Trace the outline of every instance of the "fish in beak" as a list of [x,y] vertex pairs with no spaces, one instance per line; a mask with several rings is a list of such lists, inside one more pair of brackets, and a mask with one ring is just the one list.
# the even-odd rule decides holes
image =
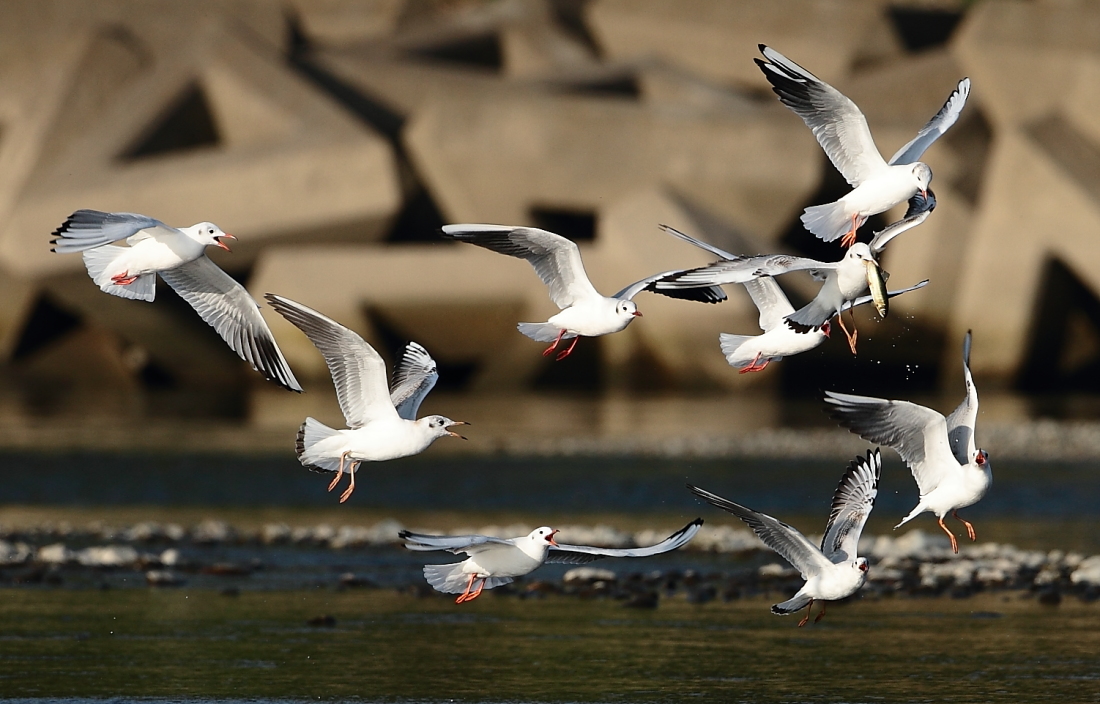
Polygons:
[[[469,440],[466,437],[452,431],[448,430],[447,434],[451,436],[465,440]],[[463,421],[453,421],[449,427],[452,427],[458,425],[470,425],[470,423]]]
[[889,308],[888,303],[888,296],[883,273],[876,261],[864,261],[867,271],[867,276],[868,286],[876,309],[882,318],[887,317]]
[[554,539],[554,535],[561,531],[557,530],[559,529],[554,529],[546,538],[547,542],[551,545],[557,547],[558,543]]
[[238,240],[235,236],[227,233],[227,234],[220,235],[215,238],[217,241],[217,246],[229,252],[233,252],[230,248],[224,241],[224,239],[229,239]]

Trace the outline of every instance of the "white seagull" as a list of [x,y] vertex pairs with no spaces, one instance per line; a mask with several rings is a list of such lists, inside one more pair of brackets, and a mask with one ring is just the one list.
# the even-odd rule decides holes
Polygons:
[[[790,600],[771,606],[772,614],[787,615],[807,607],[806,616],[798,623],[799,628],[808,622],[814,601],[835,601],[852,595],[863,586],[867,578],[868,564],[866,558],[856,556],[859,538],[875,501],[881,469],[881,455],[877,448],[865,458],[858,457],[850,463],[833,496],[830,515],[820,549],[793,527],[772,517],[745,507],[689,484],[688,488],[694,493],[714,505],[735,515],[747,524],[764,543],[799,570],[806,583]],[[824,604],[814,623],[825,615]]]
[[932,169],[918,160],[928,147],[955,123],[963,110],[970,91],[970,78],[963,78],[937,114],[904,146],[886,163],[875,144],[864,115],[850,99],[777,51],[761,44],[759,48],[767,60],[755,59],[781,101],[804,120],[833,164],[854,189],[836,202],[806,208],[801,218],[805,227],[822,240],[832,242],[843,235],[842,245],[849,246],[855,242],[856,232],[869,216],[883,212],[927,189],[932,178]]
[[572,352],[580,336],[594,337],[622,331],[635,317],[643,316],[632,299],[643,290],[654,291],[671,297],[713,303],[724,301],[727,297],[719,287],[702,287],[690,294],[687,289],[654,290],[653,283],[680,271],[669,271],[653,275],[632,284],[610,297],[604,296],[596,290],[586,275],[578,246],[564,237],[538,228],[477,224],[458,224],[443,226],[444,237],[477,245],[496,252],[527,260],[547,287],[551,298],[561,311],[544,323],[518,323],[519,332],[534,340],[553,343],[542,354],[549,356],[563,339],[574,338],[569,347],[557,354],[556,359],[560,361]]
[[840,313],[853,307],[854,302],[869,291],[880,315],[884,318],[888,312],[888,296],[885,286],[885,278],[878,261],[882,248],[896,236],[924,222],[935,206],[935,197],[930,193],[927,198],[916,197],[905,218],[888,226],[874,236],[870,244],[857,242],[850,247],[840,261],[834,262],[821,262],[810,258],[781,254],[750,256],[734,255],[703,243],[666,225],[660,225],[667,232],[722,256],[723,260],[709,265],[666,276],[654,285],[657,292],[695,286],[712,286],[735,283],[745,283],[766,276],[776,276],[795,271],[808,270],[813,278],[824,281],[818,293],[810,303],[783,317],[797,332],[804,333],[820,330],[835,314],[855,355],[858,331],[854,329],[849,332]]
[[700,529],[703,519],[697,518],[661,542],[651,546],[621,549],[559,544],[553,538],[560,531],[543,526],[527,535],[509,539],[478,535],[437,536],[401,531],[398,536],[405,540],[407,549],[418,551],[433,551],[442,550],[470,556],[464,562],[438,565],[425,565],[423,572],[430,586],[443,593],[460,594],[455,603],[468,602],[478,597],[484,589],[491,589],[512,582],[515,577],[526,575],[546,563],[583,564],[606,557],[647,557],[675,550],[688,543]]
[[[236,353],[269,380],[289,390],[298,392],[302,390],[276,343],[254,300],[243,287],[205,256],[205,247],[214,246],[230,251],[224,239],[237,239],[208,221],[177,229],[148,216],[126,212],[112,213],[83,209],[73,212],[54,233],[53,251],[63,254],[81,252],[90,277],[103,291],[120,297],[151,302],[155,296],[155,282],[157,273],[211,325]],[[126,247],[112,245],[126,239]]]
[[937,516],[938,524],[950,538],[953,551],[958,554],[958,541],[942,520],[948,512],[965,525],[969,539],[976,540],[976,533],[972,524],[959,516],[956,510],[972,505],[981,499],[989,489],[992,479],[988,453],[975,446],[974,433],[978,409],[978,398],[969,367],[971,334],[968,330],[963,347],[963,355],[966,397],[948,418],[933,410],[907,401],[895,401],[825,391],[831,417],[866,440],[883,444],[894,449],[911,470],[920,491],[919,503],[895,528],[905,524],[924,511],[931,511]]
[[[768,275],[743,283],[759,312],[759,324],[764,333],[759,335],[740,335],[720,333],[719,337],[721,349],[729,365],[740,369],[739,373],[757,372],[766,368],[769,363],[813,349],[821,345],[830,335],[830,322],[826,321],[820,327],[800,332],[794,329],[785,318],[795,312],[793,307],[775,280]],[[888,292],[887,296],[892,297],[922,288],[928,284],[928,279],[905,289]],[[843,310],[872,302],[872,297],[868,295],[843,304]]]
[[435,362],[419,344],[410,343],[394,376],[392,391],[388,388],[385,363],[376,350],[351,330],[305,306],[286,298],[268,293],[265,297],[276,311],[305,333],[323,355],[332,377],[340,407],[349,429],[335,430],[309,416],[300,427],[296,443],[296,453],[301,463],[312,471],[337,473],[328,488],[332,492],[345,472],[350,475],[350,484],[340,496],[340,503],[346,502],[355,488],[355,474],[361,462],[389,460],[421,453],[437,439],[446,436],[464,438],[448,428],[468,423],[436,415],[415,419],[419,406],[438,378]]

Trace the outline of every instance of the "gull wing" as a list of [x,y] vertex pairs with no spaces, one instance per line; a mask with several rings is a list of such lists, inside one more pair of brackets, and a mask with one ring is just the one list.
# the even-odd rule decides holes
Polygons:
[[[930,281],[926,279],[912,286],[903,289],[887,292],[887,297],[892,298],[925,287]],[[869,295],[857,297],[854,301],[846,301],[842,306],[842,312],[854,307],[860,306],[872,302],[873,297]]]
[[874,234],[869,246],[876,259],[888,242],[897,236],[923,223],[931,213],[931,210],[926,210],[912,215],[908,215],[904,218],[889,225],[882,230]]
[[835,564],[856,559],[859,539],[877,496],[877,487],[881,472],[881,452],[877,449],[868,452],[866,458],[857,457],[850,463],[833,496],[830,515],[820,549],[828,559]]
[[169,234],[180,234],[178,230],[169,226],[158,220],[141,214],[124,212],[110,213],[87,209],[81,209],[74,212],[51,234],[56,237],[50,242],[54,244],[53,251],[60,253],[80,252],[99,247],[128,238],[146,230],[154,230]]
[[945,417],[933,410],[907,401],[894,401],[827,391],[825,400],[829,405],[828,412],[834,419],[866,440],[888,446],[896,451],[911,470],[922,497],[934,490],[951,471],[961,471],[960,463],[956,461],[949,447]]
[[660,224],[659,228],[671,235],[687,242],[695,246],[711,253],[723,259],[731,260],[739,257],[715,246],[692,237],[668,225]]
[[503,545],[513,546],[516,544],[512,540],[474,534],[450,536],[439,536],[415,533],[405,530],[401,530],[398,537],[406,541],[405,547],[410,550],[417,551],[434,551],[445,550],[454,553],[460,553],[472,550],[477,551],[478,546]]
[[407,420],[415,420],[420,406],[426,396],[434,387],[439,377],[436,362],[422,346],[415,342],[409,342],[406,346],[404,353],[396,368],[390,390],[390,398],[397,411],[398,415]]
[[560,308],[567,308],[579,300],[600,296],[589,280],[584,269],[579,249],[575,243],[559,235],[537,228],[476,224],[444,225],[443,232],[447,238],[470,243],[503,254],[527,260],[549,290],[550,298]]
[[794,308],[774,278],[765,276],[748,281],[743,284],[759,311],[759,326],[766,333],[784,323],[784,318],[794,312]]
[[350,428],[355,429],[377,419],[397,417],[396,409],[390,399],[385,364],[378,352],[357,334],[333,320],[295,301],[269,293],[264,296],[278,313],[305,333],[322,354],[330,371],[340,407]]
[[963,364],[966,392],[966,396],[959,406],[949,415],[946,421],[949,441],[952,452],[960,465],[969,463],[970,459],[976,453],[976,445],[974,435],[978,410],[978,397],[970,369],[969,364],[972,336],[972,331],[968,331],[964,340],[963,351]]
[[874,173],[887,167],[873,140],[865,116],[850,99],[802,67],[771,48],[761,44],[759,48],[767,60],[755,60],[781,101],[803,119],[814,135],[830,160],[851,186],[856,187]]
[[959,118],[969,96],[971,84],[969,77],[960,80],[957,86],[938,113],[920,130],[915,138],[905,145],[894,154],[889,161],[889,165],[900,164],[908,164],[917,162],[928,147],[948,130]]
[[234,352],[269,380],[289,390],[301,392],[301,388],[259,310],[259,306],[246,289],[205,256],[201,255],[193,261],[159,272],[162,278],[185,300],[191,305],[204,321],[211,325]]
[[776,276],[794,271],[807,270],[829,271],[837,267],[837,262],[827,263],[807,258],[783,254],[744,256],[716,262],[670,275],[655,284],[658,290],[742,283],[764,276]]
[[688,543],[696,535],[703,523],[703,519],[697,518],[659,543],[651,546],[621,549],[571,545],[565,543],[550,547],[545,563],[583,564],[607,557],[647,557],[664,553],[677,549]]
[[687,270],[673,270],[652,275],[630,285],[611,297],[622,300],[630,300],[643,290],[652,292],[673,298],[708,303],[718,303],[726,300],[727,296],[719,285],[688,288],[658,288],[659,282],[677,276]]
[[715,506],[733,514],[745,522],[766,545],[786,560],[807,579],[819,572],[831,563],[822,552],[797,530],[787,524],[772,517],[737,504],[724,498],[688,484],[688,488],[695,494]]

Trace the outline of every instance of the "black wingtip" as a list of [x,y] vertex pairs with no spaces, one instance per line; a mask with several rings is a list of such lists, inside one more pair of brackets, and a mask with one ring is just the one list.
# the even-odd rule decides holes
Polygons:
[[763,44],[764,43],[759,43],[758,46],[759,51],[762,53],[768,48],[767,45]]

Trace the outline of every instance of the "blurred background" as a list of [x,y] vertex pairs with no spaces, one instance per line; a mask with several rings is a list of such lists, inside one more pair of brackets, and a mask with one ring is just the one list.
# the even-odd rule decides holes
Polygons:
[[[263,312],[307,392],[297,396],[262,381],[162,282],[153,305],[110,297],[89,281],[80,257],[51,254],[49,235],[75,208],[141,212],[180,227],[208,219],[241,238],[232,252],[211,255],[254,294],[275,292],[303,302],[357,330],[392,360],[408,339],[423,343],[438,361],[442,378],[423,410],[473,422],[470,444],[440,442],[434,452],[777,452],[846,454],[862,443],[835,428],[819,409],[822,388],[906,397],[949,411],[962,395],[960,342],[970,328],[988,448],[1063,455],[1100,449],[1092,424],[1100,404],[1100,4],[1073,1],[795,0],[746,3],[717,0],[191,0],[174,2],[45,0],[0,5],[0,447],[288,451],[304,415],[342,424],[323,360],[306,338],[269,309]],[[861,309],[859,357],[839,339],[756,374],[737,375],[718,350],[718,332],[756,334],[756,310],[739,286],[729,286],[730,301],[712,307],[643,294],[637,300],[645,316],[618,335],[581,341],[571,359],[555,364],[514,327],[554,313],[545,289],[526,263],[438,238],[442,223],[477,222],[540,226],[577,240],[596,286],[608,293],[655,271],[707,263],[708,257],[658,231],[663,222],[737,253],[794,252],[833,260],[840,250],[812,239],[797,220],[804,206],[836,199],[848,189],[802,122],[775,99],[753,61],[759,42],[771,45],[850,96],[864,110],[881,151],[890,155],[937,111],[961,77],[971,76],[974,91],[959,123],[926,153],[939,206],[924,226],[892,242],[883,260],[893,285],[932,284],[896,300],[886,322]],[[780,281],[796,304],[813,296],[815,284],[797,273]],[[864,235],[901,216],[900,210],[870,220]]]

